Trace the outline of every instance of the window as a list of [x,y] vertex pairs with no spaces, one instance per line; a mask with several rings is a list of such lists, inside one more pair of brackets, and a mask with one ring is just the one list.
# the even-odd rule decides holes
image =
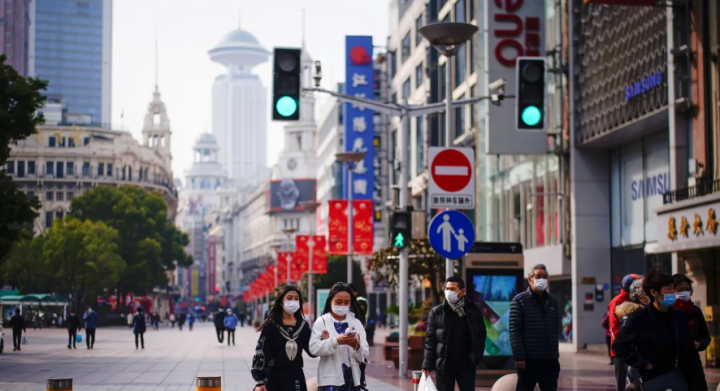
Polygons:
[[17,177],[21,177],[19,178],[25,177],[25,161],[18,161],[17,164]]
[[424,74],[423,70],[423,65],[421,62],[416,68],[416,88],[420,87],[422,85],[423,79],[423,74]]
[[[464,105],[454,109],[455,113],[454,112],[455,118],[454,117],[455,122],[455,133],[454,137],[456,138],[459,137],[465,133],[465,107]],[[464,94],[459,100],[465,99]]]
[[455,4],[455,22],[460,23],[465,23],[466,21],[466,5],[465,0],[458,0]]
[[46,194],[46,201],[53,201],[54,196],[54,192],[51,191],[47,191]]
[[70,137],[68,140],[68,147],[73,148],[76,146],[75,143],[74,138]]
[[393,93],[391,96],[391,102],[396,103],[398,102],[397,97],[397,93]]
[[441,101],[445,99],[446,95],[446,67],[448,64],[447,62],[439,67],[440,77],[440,99]]
[[60,191],[59,190],[56,194],[56,201],[63,201],[64,199],[64,192]]
[[474,20],[476,19],[475,10],[475,2],[478,0],[468,0],[469,4],[469,10],[468,19],[470,20]]
[[420,44],[422,42],[423,38],[421,34],[420,35],[420,30],[423,26],[423,14],[421,14],[416,20],[416,40],[415,44],[416,46]]
[[113,165],[112,163],[108,163],[107,166],[107,176],[108,176],[112,177],[113,173]]
[[83,162],[82,169],[82,175],[86,175],[89,176],[90,174],[90,162]]
[[[397,71],[397,65],[396,60],[397,60],[395,51],[392,51],[388,52],[388,60],[390,68],[389,70],[390,74],[389,76],[391,80],[395,75]],[[342,109],[341,112],[343,111]]]
[[401,63],[403,63],[409,58],[411,51],[411,41],[410,32],[408,32],[402,40],[401,49]]
[[30,198],[34,198],[35,196],[35,192],[33,191],[27,191],[27,197]]
[[[475,117],[476,113],[477,108],[478,110],[478,106],[477,104],[473,104],[467,107],[471,108],[470,109],[470,127],[475,129],[476,123]],[[477,84],[471,88],[471,98],[473,98],[476,96],[476,92],[478,88]]]
[[74,192],[70,191],[71,192],[67,192],[67,200],[70,201],[74,198]]
[[85,137],[83,140],[83,145],[88,145],[90,141],[90,138],[89,137]]
[[50,228],[52,226],[53,216],[54,218],[53,212],[46,212],[45,215],[45,226],[46,228]]
[[97,174],[99,176],[103,176],[104,172],[104,163],[98,163]]
[[56,211],[55,217],[58,219],[62,219],[64,216],[64,212],[60,211],[58,211],[57,213]]
[[66,145],[66,137],[62,137],[60,138],[59,139],[59,146],[61,147],[65,147]]
[[416,167],[416,176],[423,172],[424,166],[424,141],[423,122],[423,118],[424,117],[420,116],[416,118],[416,127],[417,147],[416,158],[417,162]]
[[63,162],[56,162],[56,178],[63,178],[64,176],[64,167]]
[[402,96],[404,100],[405,100],[409,99],[411,92],[411,83],[410,78],[409,76],[403,84],[402,89]]
[[46,175],[53,175],[54,173],[54,162],[50,161],[48,162],[46,162]]
[[48,139],[48,146],[51,147],[55,147],[56,145],[56,138],[54,136],[50,136]]
[[70,175],[74,175],[74,162],[66,162],[66,174],[70,176]]
[[475,45],[476,39],[475,41],[475,36],[473,36],[470,43],[468,56],[470,61],[470,74],[476,73],[475,72],[475,55],[474,51]]
[[465,81],[467,69],[467,49],[465,43],[459,49],[455,57],[455,86],[456,88]]
[[13,161],[7,161],[6,166],[6,173],[10,174],[14,174],[15,172],[15,162]]
[[35,161],[28,161],[27,164],[27,173],[30,174],[36,174],[36,170]]

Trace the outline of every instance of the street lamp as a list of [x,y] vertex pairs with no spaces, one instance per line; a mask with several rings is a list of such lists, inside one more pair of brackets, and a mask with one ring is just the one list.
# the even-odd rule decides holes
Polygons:
[[348,240],[347,271],[347,283],[352,285],[352,269],[353,247],[353,203],[352,174],[356,163],[364,159],[366,153],[356,152],[342,152],[335,155],[338,162],[346,163],[348,170],[348,194],[347,198],[348,202]]
[[[288,238],[288,251],[290,248],[291,237],[297,230],[294,228],[284,228],[286,229],[282,229],[282,231]],[[291,260],[289,256],[287,259],[287,284],[290,285],[291,275],[290,270],[291,272]]]
[[[451,57],[455,55],[462,45],[469,40],[478,31],[478,27],[474,25],[465,23],[437,23],[422,27],[418,32],[432,45],[441,53],[446,57],[445,72],[446,86],[445,119],[445,147],[448,148],[452,146],[451,138],[453,134],[452,105],[452,82]],[[448,277],[454,274],[454,261],[446,258],[446,276]]]
[[[311,321],[314,321],[313,314],[314,316],[313,307],[313,250],[314,244],[313,237],[313,233],[316,229],[313,229],[311,224],[309,239],[308,238],[309,257],[308,280],[308,315]],[[307,211],[308,211],[312,220],[312,216],[320,205],[320,203],[313,201],[300,202],[300,206]]]

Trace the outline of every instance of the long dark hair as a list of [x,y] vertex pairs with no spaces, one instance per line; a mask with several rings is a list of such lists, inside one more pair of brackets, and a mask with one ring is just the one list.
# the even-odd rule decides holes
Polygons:
[[352,286],[343,282],[339,282],[333,285],[328,295],[323,311],[323,315],[331,312],[332,306],[332,302],[336,294],[341,292],[345,292],[349,294],[351,298],[351,302],[350,309],[354,314],[357,319],[363,324],[365,324],[365,315],[363,310],[359,304],[355,295],[354,294]]
[[297,292],[299,299],[300,309],[294,313],[298,325],[304,320],[303,307],[303,300],[302,295],[298,288],[286,284],[280,291],[273,305],[269,311],[269,313],[260,327],[259,330],[265,329],[269,324],[274,323],[277,325],[281,325],[284,311],[283,304],[284,298],[288,292]]

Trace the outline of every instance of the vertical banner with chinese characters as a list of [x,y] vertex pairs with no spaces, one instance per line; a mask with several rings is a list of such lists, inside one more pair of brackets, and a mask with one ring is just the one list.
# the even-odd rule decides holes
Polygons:
[[309,235],[296,235],[295,263],[298,265],[299,270],[303,273],[307,273],[309,270]]
[[347,200],[331,200],[328,202],[329,208],[328,218],[329,220],[328,228],[329,234],[329,255],[343,255],[347,254],[348,223],[347,210]]
[[[372,200],[374,188],[374,171],[373,166],[374,160],[373,135],[373,110],[358,107],[350,103],[344,103],[345,152],[361,152],[366,154],[364,159],[354,165],[352,189],[353,199],[364,200]],[[371,36],[346,36],[346,71],[345,94],[370,100],[374,100],[373,45]],[[348,187],[346,184],[343,188],[343,198],[348,199]],[[343,171],[344,179],[343,183],[347,184],[348,172]]]
[[313,235],[313,255],[312,272],[315,274],[327,274],[327,260],[326,241],[325,236],[321,235]]
[[216,240],[215,236],[208,236],[207,251],[207,294],[211,296],[218,294],[215,289],[216,287]]
[[288,265],[287,260],[291,253],[287,252],[278,252],[278,266],[277,264],[278,270],[278,284],[283,284],[287,281],[288,275]]
[[[382,180],[374,181],[373,202],[374,200],[374,222],[381,222],[382,220],[383,197],[382,190]],[[382,176],[382,170],[381,151],[382,145],[381,140],[381,136],[377,135],[373,139],[374,155],[373,166],[374,178],[380,179]]]
[[191,270],[191,296],[196,297],[198,296],[199,290],[199,271],[196,265]]
[[373,217],[374,213],[373,202],[372,200],[354,200],[353,233],[353,250],[355,254],[373,254]]

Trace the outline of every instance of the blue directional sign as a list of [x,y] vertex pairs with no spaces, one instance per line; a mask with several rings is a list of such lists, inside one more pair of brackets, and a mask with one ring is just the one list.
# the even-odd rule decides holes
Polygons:
[[429,231],[428,235],[430,244],[437,254],[445,258],[452,259],[456,259],[460,258],[469,252],[473,244],[475,236],[474,227],[471,220],[467,216],[461,212],[451,210],[447,210],[436,215],[432,220],[429,226]]

